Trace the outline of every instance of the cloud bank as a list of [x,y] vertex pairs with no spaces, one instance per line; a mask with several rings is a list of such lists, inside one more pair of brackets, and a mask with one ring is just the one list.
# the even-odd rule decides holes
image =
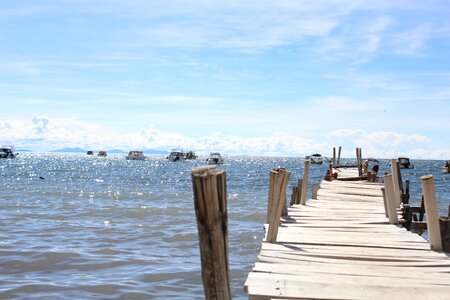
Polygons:
[[219,132],[205,136],[195,137],[189,137],[178,133],[161,131],[152,125],[133,132],[118,132],[97,124],[92,124],[70,119],[50,119],[45,116],[34,115],[29,121],[11,120],[0,120],[0,133],[4,144],[14,144],[19,148],[41,152],[50,151],[56,149],[78,147],[86,149],[121,149],[125,151],[133,149],[151,149],[169,151],[173,148],[191,149],[200,154],[206,154],[212,151],[219,151],[228,155],[277,156],[302,156],[317,152],[329,157],[333,147],[343,146],[343,157],[354,157],[354,147],[362,147],[365,156],[371,156],[379,158],[391,158],[404,155],[416,158],[431,159],[442,159],[450,156],[450,149],[428,149],[430,141],[428,137],[416,134],[406,134],[390,131],[367,132],[361,129],[338,129],[330,132],[320,141],[313,141],[304,137],[281,133],[263,137],[245,137],[234,135],[224,135]]

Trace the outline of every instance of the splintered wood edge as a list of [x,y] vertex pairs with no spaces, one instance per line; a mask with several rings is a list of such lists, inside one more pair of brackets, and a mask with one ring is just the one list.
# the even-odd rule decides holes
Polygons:
[[194,176],[198,176],[202,177],[203,176],[216,175],[220,174],[224,172],[223,170],[219,170],[215,167],[217,166],[199,166],[201,167],[196,167],[192,168],[191,173]]

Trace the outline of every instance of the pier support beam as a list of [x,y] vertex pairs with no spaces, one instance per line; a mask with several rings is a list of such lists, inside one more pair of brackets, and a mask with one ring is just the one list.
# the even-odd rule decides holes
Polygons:
[[442,251],[442,245],[440,227],[439,222],[439,218],[435,194],[434,180],[433,175],[426,175],[421,177],[424,198],[424,202],[426,214],[428,233],[429,237],[430,249],[436,251]]
[[203,167],[193,168],[191,172],[193,187],[195,209],[199,236],[200,251],[202,270],[202,277],[206,299],[210,300],[215,299],[220,299],[231,300],[229,269],[228,264],[228,239],[227,232],[228,228],[226,178],[226,173],[213,167]]

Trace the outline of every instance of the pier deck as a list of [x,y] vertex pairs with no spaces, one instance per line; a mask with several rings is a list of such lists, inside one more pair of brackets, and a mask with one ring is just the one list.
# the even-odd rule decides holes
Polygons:
[[[385,214],[381,188],[381,184],[362,181],[339,181],[335,180],[331,182],[323,181],[320,186],[317,199],[307,201],[306,205],[294,205],[288,208],[288,215],[282,218],[276,243],[263,242],[261,250],[256,262],[245,283],[245,289],[250,299],[394,299],[400,297],[412,297],[420,299],[450,299],[450,258],[448,254],[431,251],[428,242],[420,236],[399,226],[389,224]],[[347,170],[341,176],[351,176],[351,171]]]

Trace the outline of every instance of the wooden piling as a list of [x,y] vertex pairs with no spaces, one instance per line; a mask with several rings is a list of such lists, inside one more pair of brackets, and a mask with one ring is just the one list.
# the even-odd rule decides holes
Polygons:
[[383,176],[385,189],[386,197],[386,202],[387,212],[390,224],[397,224],[398,222],[398,217],[396,207],[396,200],[394,192],[394,186],[393,182],[392,175],[385,175]]
[[338,153],[337,161],[337,165],[334,166],[336,167],[340,165],[341,150],[341,148],[343,147],[339,146]]
[[226,172],[209,166],[193,168],[191,172],[193,187],[194,200],[199,236],[200,251],[202,270],[202,277],[205,294],[205,299],[231,299],[229,271],[228,264],[228,239],[227,232],[228,228],[226,178]]
[[435,191],[433,175],[426,175],[420,177],[422,184],[427,223],[428,233],[429,237],[430,249],[436,251],[442,251],[442,245],[440,228],[439,223],[439,218],[436,200],[435,195]]
[[396,201],[396,207],[400,207],[402,200],[401,201],[402,197],[401,196],[402,194],[400,190],[399,175],[398,173],[400,172],[398,167],[396,159],[391,159],[391,171],[393,180],[394,190],[394,194]]
[[442,250],[445,252],[450,253],[450,217],[441,216],[439,219],[440,230],[441,238]]
[[304,205],[306,204],[307,192],[308,180],[309,172],[310,160],[305,160],[304,165],[304,173],[302,185],[301,196],[301,202],[300,204]]
[[336,166],[336,149],[337,148],[333,147],[333,159],[332,160],[333,166]]
[[290,178],[291,172],[281,168],[271,172],[275,173],[274,174],[273,189],[273,195],[271,213],[269,217],[268,224],[269,224],[266,237],[266,242],[271,243],[275,243],[276,241],[280,219],[283,207],[283,202],[285,202],[286,189]]
[[318,194],[319,184],[316,183],[312,185],[312,199],[317,199]]

